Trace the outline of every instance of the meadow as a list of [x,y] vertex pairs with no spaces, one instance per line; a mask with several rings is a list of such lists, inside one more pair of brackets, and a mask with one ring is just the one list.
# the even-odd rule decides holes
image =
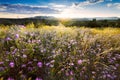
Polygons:
[[62,26],[45,26],[37,28],[36,27],[35,29],[33,25],[21,26],[4,26],[0,28],[0,80],[120,80],[120,28],[90,28],[80,27],[82,28],[74,27],[65,27],[61,25]]

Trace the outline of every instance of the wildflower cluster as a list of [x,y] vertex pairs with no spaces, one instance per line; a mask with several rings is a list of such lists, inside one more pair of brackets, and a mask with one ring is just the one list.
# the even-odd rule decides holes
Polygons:
[[32,28],[32,29],[24,27],[14,27],[10,29],[4,34],[4,37],[0,37],[0,78],[6,80],[27,80],[25,79],[32,80],[119,80],[120,78],[120,35],[118,34],[112,35],[112,36],[97,34],[88,29],[72,28],[58,28],[54,27],[49,29],[42,28],[38,29],[37,30]]

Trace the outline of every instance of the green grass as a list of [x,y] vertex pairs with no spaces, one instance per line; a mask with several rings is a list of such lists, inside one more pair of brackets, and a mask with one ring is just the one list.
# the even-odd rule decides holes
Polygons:
[[8,28],[4,28],[4,27],[0,29],[0,78],[6,80],[9,78],[16,80],[25,80],[27,79],[32,80],[39,79],[37,78],[44,80],[119,80],[120,78],[120,29],[118,28],[105,28],[101,29],[95,28],[85,28],[83,27],[79,28],[75,27],[53,26],[44,26],[40,28],[36,28],[35,29],[33,25],[22,28],[16,26],[12,26]]

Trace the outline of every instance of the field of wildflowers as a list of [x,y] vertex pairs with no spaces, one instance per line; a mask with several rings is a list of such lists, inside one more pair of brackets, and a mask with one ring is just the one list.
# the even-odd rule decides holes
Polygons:
[[1,27],[0,32],[0,80],[120,80],[120,29],[118,28],[105,28],[101,29],[93,28],[78,28],[74,27],[52,26],[46,26],[39,28],[35,28],[26,26],[10,26],[12,27],[7,26],[7,28],[5,27]]

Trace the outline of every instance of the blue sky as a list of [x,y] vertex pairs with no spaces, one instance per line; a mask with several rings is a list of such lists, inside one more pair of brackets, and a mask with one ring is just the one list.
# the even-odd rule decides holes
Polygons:
[[19,18],[17,17],[21,18],[25,17],[40,16],[51,16],[67,18],[72,18],[76,17],[74,18],[81,17],[120,17],[120,0],[0,0],[0,17],[3,18]]

